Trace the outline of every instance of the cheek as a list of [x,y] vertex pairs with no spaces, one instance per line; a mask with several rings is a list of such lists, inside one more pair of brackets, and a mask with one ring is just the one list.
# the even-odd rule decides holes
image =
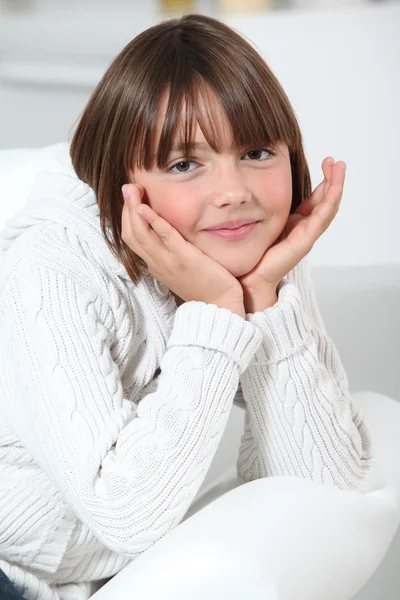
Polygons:
[[264,199],[267,211],[278,216],[283,216],[288,214],[290,210],[292,199],[292,182],[290,170],[289,172],[285,171],[281,173],[277,172],[267,178],[263,183],[263,188],[261,195]]
[[176,229],[181,233],[185,231],[190,227],[190,223],[188,222],[188,218],[184,211],[177,204],[167,200],[165,206],[163,206],[162,213],[160,210],[159,214],[169,223]]
[[187,220],[184,209],[182,211],[182,201],[179,197],[179,193],[174,192],[170,190],[166,190],[166,186],[157,182],[145,180],[141,182],[138,178],[136,181],[145,187],[143,202],[147,204],[160,216],[175,228],[180,230],[184,227]]
[[164,192],[163,197],[156,202],[154,202],[150,199],[151,207],[164,219],[183,235],[190,233],[195,226],[197,219],[195,207],[195,203],[190,205],[187,197],[181,198],[178,193],[173,194]]

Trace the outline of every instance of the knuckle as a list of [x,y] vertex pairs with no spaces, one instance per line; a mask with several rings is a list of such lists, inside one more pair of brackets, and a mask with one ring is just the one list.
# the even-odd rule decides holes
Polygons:
[[158,234],[159,236],[163,241],[164,242],[168,243],[172,238],[173,234],[173,230],[171,226],[166,223],[162,225],[162,230],[160,227],[158,230]]
[[168,242],[170,239],[170,234],[167,232],[160,232],[159,236],[164,243],[168,243]]

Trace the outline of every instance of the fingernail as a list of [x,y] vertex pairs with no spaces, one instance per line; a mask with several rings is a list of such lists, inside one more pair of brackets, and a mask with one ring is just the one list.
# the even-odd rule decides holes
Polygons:
[[129,189],[127,185],[128,184],[124,184],[121,189],[125,201],[129,196]]

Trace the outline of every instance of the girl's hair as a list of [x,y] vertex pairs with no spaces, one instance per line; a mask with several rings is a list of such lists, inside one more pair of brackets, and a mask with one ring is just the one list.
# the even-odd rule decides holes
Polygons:
[[[127,44],[110,65],[94,90],[80,118],[70,146],[70,154],[76,175],[94,190],[99,207],[102,232],[111,251],[124,266],[131,280],[136,283],[146,267],[145,262],[121,240],[121,224],[123,201],[121,187],[132,180],[131,173],[135,165],[147,170],[156,164],[159,169],[166,166],[171,147],[179,133],[180,116],[183,106],[185,111],[185,129],[183,138],[188,156],[196,119],[206,139],[214,151],[220,152],[220,145],[212,125],[212,114],[202,118],[198,105],[199,98],[207,99],[207,89],[211,91],[219,101],[231,125],[234,145],[238,148],[268,146],[272,148],[279,142],[285,142],[289,149],[292,177],[292,213],[311,192],[311,183],[300,130],[295,114],[282,87],[261,56],[239,33],[219,21],[204,15],[190,14],[182,17],[165,21],[144,31]],[[159,141],[154,139],[154,131],[162,100],[167,97],[168,102]]]

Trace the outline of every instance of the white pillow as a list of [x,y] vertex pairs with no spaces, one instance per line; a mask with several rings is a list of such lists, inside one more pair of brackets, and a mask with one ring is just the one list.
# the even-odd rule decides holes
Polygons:
[[69,156],[69,143],[63,142],[36,148],[21,148],[0,150],[0,229],[2,229],[6,221],[12,217],[18,211],[24,207],[30,193],[33,188],[40,173],[44,171],[51,172],[74,172]]

